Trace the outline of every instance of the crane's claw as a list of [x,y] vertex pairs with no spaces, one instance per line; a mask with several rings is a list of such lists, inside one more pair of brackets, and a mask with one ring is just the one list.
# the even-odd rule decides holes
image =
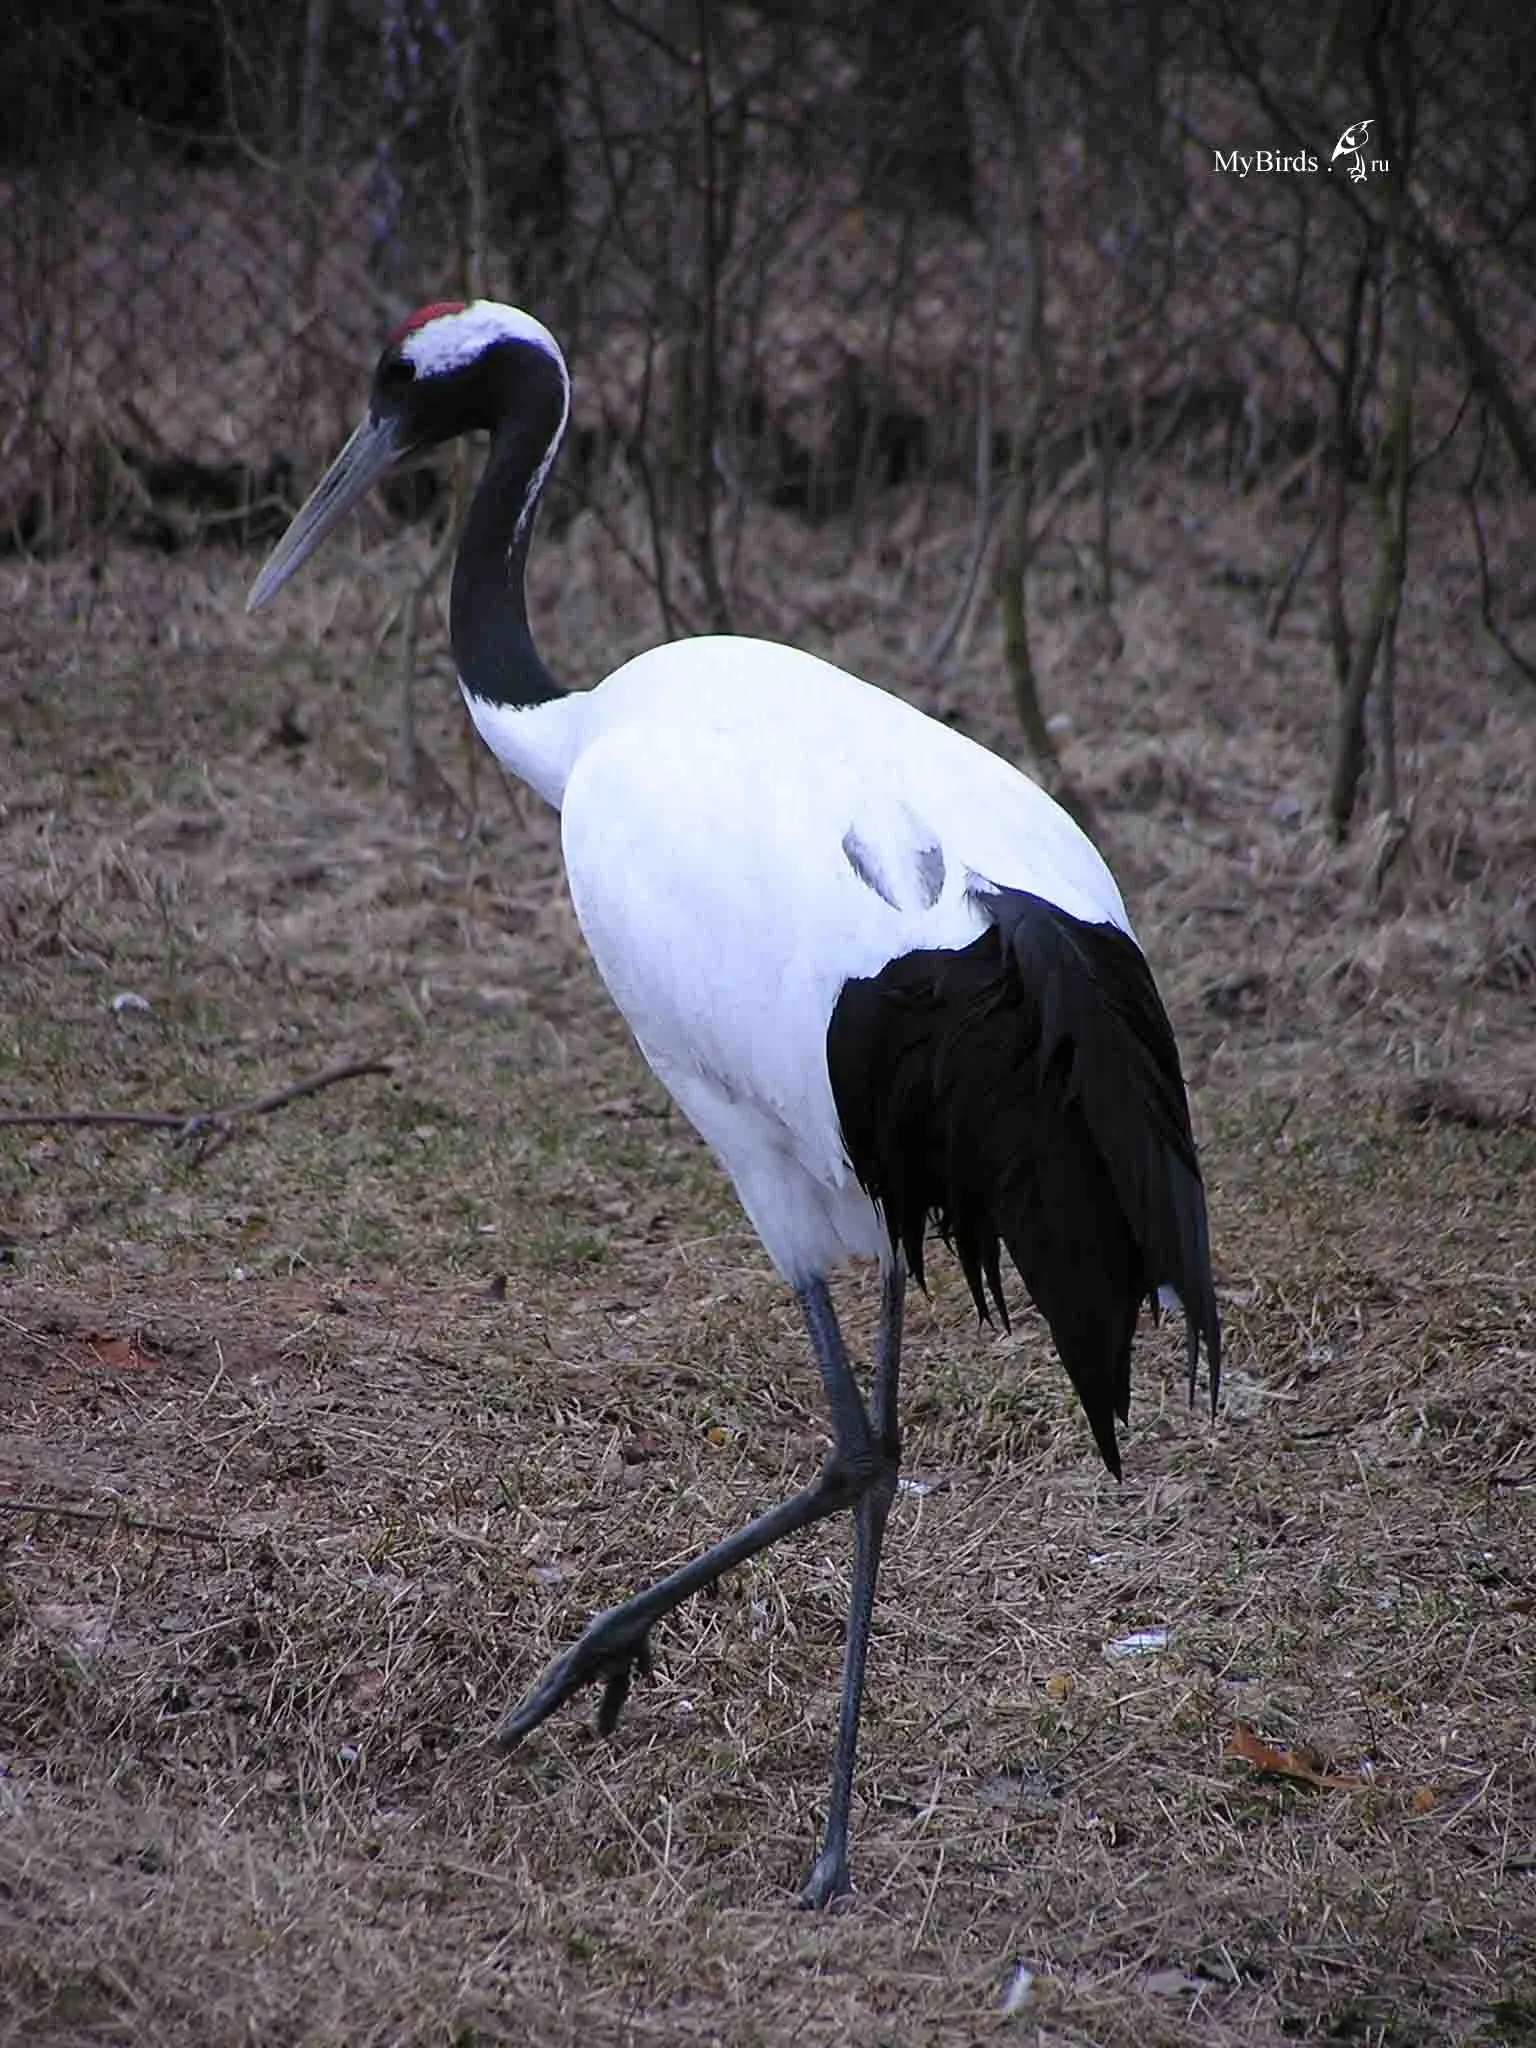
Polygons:
[[627,1699],[635,1673],[650,1677],[653,1667],[648,1624],[625,1621],[619,1608],[595,1617],[574,1644],[551,1662],[532,1690],[500,1723],[492,1736],[493,1746],[508,1752],[586,1683],[602,1680],[604,1688],[597,1719],[598,1731],[605,1736],[613,1732]]

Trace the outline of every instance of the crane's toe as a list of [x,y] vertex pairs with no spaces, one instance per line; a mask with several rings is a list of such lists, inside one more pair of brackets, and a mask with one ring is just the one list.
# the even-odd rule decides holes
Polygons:
[[628,1696],[635,1671],[648,1678],[652,1675],[653,1663],[648,1630],[643,1633],[634,1649],[623,1654],[619,1662],[609,1667],[597,1721],[598,1731],[604,1735],[610,1734],[616,1725]]
[[550,1663],[532,1690],[499,1724],[492,1737],[493,1746],[509,1752],[584,1684],[601,1681],[604,1687],[596,1725],[603,1735],[613,1732],[628,1696],[635,1672],[648,1677],[653,1669],[648,1623],[627,1620],[618,1608],[595,1617],[573,1645]]

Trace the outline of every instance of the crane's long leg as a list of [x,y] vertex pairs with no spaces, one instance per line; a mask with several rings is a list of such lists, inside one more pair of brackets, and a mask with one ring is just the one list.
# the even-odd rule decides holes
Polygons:
[[868,1413],[854,1377],[825,1283],[816,1278],[798,1292],[821,1372],[833,1423],[834,1449],[817,1481],[738,1530],[647,1589],[594,1618],[576,1642],[549,1665],[531,1692],[500,1723],[492,1739],[499,1748],[511,1749],[585,1683],[602,1680],[605,1688],[598,1718],[599,1730],[607,1734],[618,1721],[635,1669],[648,1670],[651,1626],[690,1596],[785,1535],[856,1504],[883,1480],[887,1456],[872,1432]]
[[879,1461],[877,1477],[856,1503],[852,1590],[843,1669],[841,1698],[824,1840],[799,1900],[805,1907],[823,1907],[852,1889],[848,1865],[848,1831],[861,1704],[877,1577],[888,1513],[897,1488],[900,1451],[898,1404],[900,1355],[906,1273],[899,1256],[885,1275],[874,1381],[873,1434]]

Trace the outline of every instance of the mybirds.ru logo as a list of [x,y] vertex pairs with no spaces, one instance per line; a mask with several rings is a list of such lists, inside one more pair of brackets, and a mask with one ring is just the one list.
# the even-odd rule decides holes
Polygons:
[[[1247,151],[1214,149],[1214,171],[1243,178],[1253,175],[1315,175],[1321,167],[1319,159],[1308,151],[1287,153],[1265,148]],[[1347,160],[1347,176],[1352,183],[1364,183],[1371,174],[1386,174],[1391,167],[1386,159],[1367,155],[1373,120],[1368,118],[1352,123],[1341,134],[1326,167],[1330,174],[1341,160]]]

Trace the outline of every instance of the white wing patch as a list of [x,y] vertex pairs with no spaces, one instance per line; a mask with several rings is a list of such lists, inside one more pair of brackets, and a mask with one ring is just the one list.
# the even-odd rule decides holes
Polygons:
[[864,819],[864,830],[851,824],[841,839],[842,854],[858,880],[895,911],[919,913],[933,908],[943,892],[947,871],[944,852],[936,834],[900,800],[879,806],[880,816]]

